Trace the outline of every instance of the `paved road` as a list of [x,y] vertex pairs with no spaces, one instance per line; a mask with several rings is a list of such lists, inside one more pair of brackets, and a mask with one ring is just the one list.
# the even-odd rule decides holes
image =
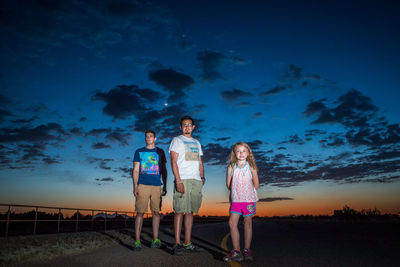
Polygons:
[[[391,224],[356,224],[309,222],[295,222],[287,221],[275,222],[255,221],[253,225],[253,253],[256,260],[252,263],[240,263],[232,266],[385,266],[400,266],[400,256],[398,252],[400,248],[400,232],[399,223]],[[82,254],[58,257],[48,262],[40,262],[31,266],[184,266],[230,266],[221,260],[225,253],[221,247],[223,239],[227,240],[227,247],[231,248],[230,238],[225,238],[229,231],[227,222],[201,225],[195,224],[193,231],[193,241],[204,248],[207,252],[187,254],[183,256],[176,256],[172,255],[173,236],[172,227],[162,227],[160,236],[165,245],[160,249],[153,249],[149,248],[151,237],[148,227],[144,229],[144,248],[139,252],[132,251],[132,244],[120,243],[107,248],[103,248]],[[126,234],[133,235],[132,231],[125,230]]]

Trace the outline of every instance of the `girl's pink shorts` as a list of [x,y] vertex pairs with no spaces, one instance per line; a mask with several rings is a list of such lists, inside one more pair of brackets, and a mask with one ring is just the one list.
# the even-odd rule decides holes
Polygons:
[[250,216],[256,214],[256,203],[254,202],[232,202],[231,205],[230,209],[230,213],[235,213],[243,216],[244,217]]

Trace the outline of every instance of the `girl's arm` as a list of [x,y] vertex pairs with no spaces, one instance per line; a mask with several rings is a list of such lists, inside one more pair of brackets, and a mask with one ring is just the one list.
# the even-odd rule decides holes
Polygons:
[[259,188],[259,180],[257,170],[256,170],[252,168],[251,168],[253,183],[253,184],[256,190],[257,189]]
[[232,168],[230,164],[227,169],[226,181],[226,185],[229,190],[231,186],[232,175],[231,177],[231,174]]

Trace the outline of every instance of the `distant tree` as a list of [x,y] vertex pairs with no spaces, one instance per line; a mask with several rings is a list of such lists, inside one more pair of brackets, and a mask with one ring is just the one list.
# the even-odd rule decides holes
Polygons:
[[361,212],[360,213],[365,216],[371,217],[375,217],[381,215],[381,212],[376,208],[372,209],[365,209],[361,210]]

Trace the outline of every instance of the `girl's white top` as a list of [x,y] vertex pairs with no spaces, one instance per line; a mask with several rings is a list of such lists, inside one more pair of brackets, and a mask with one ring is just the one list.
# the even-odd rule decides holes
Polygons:
[[248,164],[247,160],[245,166],[241,168],[236,164],[232,167],[231,196],[231,202],[254,202],[258,201],[257,193],[253,183],[252,177],[252,173],[250,169],[249,162]]

